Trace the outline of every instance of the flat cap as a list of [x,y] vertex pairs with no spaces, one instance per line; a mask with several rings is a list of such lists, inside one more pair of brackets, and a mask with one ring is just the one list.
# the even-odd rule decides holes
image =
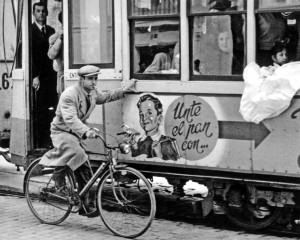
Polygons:
[[78,71],[78,75],[84,77],[96,75],[98,75],[100,71],[100,68],[92,65],[88,65],[81,67]]

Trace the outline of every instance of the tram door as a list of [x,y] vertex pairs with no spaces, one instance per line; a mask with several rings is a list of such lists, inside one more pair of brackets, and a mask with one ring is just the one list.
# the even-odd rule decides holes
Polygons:
[[[54,60],[52,55],[50,59],[48,52],[49,48],[49,43],[54,43],[59,35],[62,31],[62,1],[54,0],[40,1],[42,0],[31,0],[31,21],[28,22],[31,23],[30,30],[29,52],[30,60],[30,70],[31,68],[29,85],[30,107],[30,136],[31,146],[33,149],[40,150],[51,148],[50,129],[50,124],[55,114],[56,107],[58,102],[57,79],[57,73],[59,70],[57,67],[56,60]],[[57,56],[63,53],[58,52]]]

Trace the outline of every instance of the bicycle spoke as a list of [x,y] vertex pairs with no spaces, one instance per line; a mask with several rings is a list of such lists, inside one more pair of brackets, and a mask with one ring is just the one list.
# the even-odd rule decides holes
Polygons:
[[45,168],[37,164],[40,161],[34,161],[29,167],[26,173],[25,178],[25,195],[30,209],[36,218],[43,223],[54,224],[58,224],[68,217],[71,211],[73,205],[72,205],[70,200],[73,189],[73,182],[68,174],[66,173],[62,176],[62,180],[63,178],[66,185],[59,189],[56,187],[56,183],[53,177],[54,169],[52,168]]
[[[142,174],[131,168],[126,168],[126,170],[115,171],[112,178],[108,171],[99,186],[98,193],[98,206],[100,213],[100,215],[105,225],[115,234],[124,237],[130,237],[130,238],[139,236],[145,232],[150,226],[155,214],[156,205],[155,204],[155,197],[150,185]],[[145,185],[145,191],[140,191],[139,187],[139,182],[143,182]]]

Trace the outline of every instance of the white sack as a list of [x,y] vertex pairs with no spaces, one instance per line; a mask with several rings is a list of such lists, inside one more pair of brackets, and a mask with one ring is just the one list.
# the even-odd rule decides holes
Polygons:
[[256,63],[252,62],[246,66],[243,73],[243,77],[245,82],[245,86],[240,105],[240,112],[245,120],[251,122],[258,123],[265,119],[277,116],[289,107],[291,101],[296,92],[300,89],[300,62],[291,62],[275,69],[272,67],[264,67],[260,68]]

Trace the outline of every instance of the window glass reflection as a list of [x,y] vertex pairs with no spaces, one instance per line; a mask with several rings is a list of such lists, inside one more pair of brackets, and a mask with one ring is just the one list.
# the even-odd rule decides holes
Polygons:
[[177,14],[178,12],[178,0],[132,0],[131,3],[130,15],[133,16],[138,16],[157,15],[164,15]]
[[196,75],[202,74],[209,75],[222,75],[241,74],[243,70],[244,64],[244,15],[240,14],[234,14],[236,15],[198,16],[194,17],[193,26],[193,63],[193,74]]
[[134,73],[155,74],[178,74],[179,72],[180,59],[179,44],[179,20],[162,20],[160,21],[135,21],[134,26]]
[[112,0],[104,0],[100,1],[96,0],[85,1],[81,0],[79,1],[72,1],[72,10],[71,29],[72,45],[71,47],[73,59],[71,59],[71,63],[75,64],[98,63],[112,63],[113,59],[113,32],[112,9]]

